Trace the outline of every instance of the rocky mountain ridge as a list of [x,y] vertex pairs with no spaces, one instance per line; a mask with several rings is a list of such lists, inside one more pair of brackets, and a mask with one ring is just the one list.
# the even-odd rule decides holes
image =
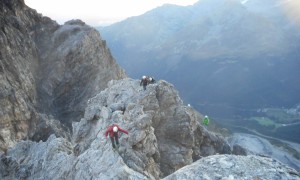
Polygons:
[[[1,179],[39,179],[122,179],[161,179],[167,175],[166,179],[178,178],[182,179],[197,178],[215,179],[223,177],[242,179],[252,179],[255,175],[259,178],[277,177],[283,179],[300,179],[298,172],[272,159],[256,156],[217,155],[211,156],[217,153],[231,153],[230,147],[224,139],[219,135],[206,130],[200,123],[203,116],[190,107],[184,105],[173,85],[163,81],[148,86],[146,91],[142,90],[138,80],[128,79],[110,81],[107,88],[89,100],[86,108],[84,117],[78,122],[73,122],[73,134],[70,141],[64,138],[58,138],[53,135],[45,142],[22,141],[13,148],[9,149],[6,154],[1,154],[0,169]],[[129,132],[128,136],[123,134],[120,138],[120,147],[118,153],[112,150],[110,140],[105,138],[104,134],[106,127],[112,123],[116,123]],[[250,161],[253,168],[248,167]]]

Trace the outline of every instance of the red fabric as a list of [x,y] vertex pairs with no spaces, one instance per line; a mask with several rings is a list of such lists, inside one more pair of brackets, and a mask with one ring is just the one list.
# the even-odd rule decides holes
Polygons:
[[113,127],[116,126],[118,129],[118,133],[120,131],[126,134],[128,134],[128,131],[125,130],[119,127],[119,126],[115,124],[111,126],[109,126],[104,135],[105,135],[106,138],[109,133],[110,137],[114,137]]

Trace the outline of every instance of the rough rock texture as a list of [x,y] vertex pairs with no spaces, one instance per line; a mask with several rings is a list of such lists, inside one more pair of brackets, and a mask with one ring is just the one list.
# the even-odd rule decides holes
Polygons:
[[[86,103],[86,101],[100,91],[107,87],[107,82],[112,79],[120,79],[126,77],[125,72],[117,65],[105,43],[101,38],[99,33],[79,20],[70,21],[61,26],[47,17],[44,17],[25,5],[23,0],[0,0],[0,117],[0,151],[4,151],[22,139],[30,139],[33,137],[38,140],[40,136],[44,141],[53,132],[60,134],[56,129],[64,129],[63,127],[59,127],[61,122],[71,128],[71,121],[79,121],[83,114]],[[55,122],[49,123],[50,119],[55,119]],[[42,134],[40,128],[45,130]]]
[[174,179],[187,180],[193,179],[212,180],[216,179],[225,180],[232,180],[236,179],[241,180],[253,180],[257,179],[262,180],[276,179],[289,180],[300,180],[300,173],[295,170],[280,163],[280,162],[270,158],[251,155],[247,156],[223,155],[215,155],[207,157],[203,158],[192,164],[185,167],[170,175],[163,179],[167,180],[176,180]]
[[[94,29],[85,25],[81,20],[74,20],[66,23],[51,34],[51,38],[47,44],[40,44],[46,46],[44,52],[42,52],[39,75],[38,88],[41,99],[40,100],[40,106],[43,107],[43,111],[54,114],[66,124],[70,126],[73,120],[79,120],[82,115],[88,99],[100,91],[107,87],[107,82],[112,79],[118,79],[125,77],[125,73],[115,62],[106,46],[105,42],[101,40],[99,33]],[[37,39],[39,39],[39,35],[37,35]]]
[[[188,164],[198,159],[202,156],[206,156],[218,153],[231,153],[230,148],[224,139],[218,135],[209,132],[204,128],[200,124],[202,116],[193,109],[184,105],[177,92],[173,86],[165,81],[159,81],[157,84],[149,85],[146,91],[142,91],[139,87],[139,81],[130,79],[119,81],[113,81],[109,84],[109,88],[92,98],[88,104],[88,108],[95,110],[98,106],[98,112],[102,112],[102,108],[106,106],[109,107],[116,104],[124,104],[125,108],[125,112],[123,116],[122,111],[115,111],[119,115],[111,114],[105,115],[113,121],[123,124],[128,129],[132,130],[129,143],[134,151],[125,150],[133,153],[137,150],[142,151],[144,157],[152,157],[148,163],[142,165],[146,168],[153,161],[160,164],[159,170],[163,173],[159,176],[165,176]],[[91,117],[89,119],[94,116],[86,114],[85,117]],[[100,120],[104,116],[100,114]],[[77,130],[73,130],[76,136]],[[138,162],[133,162],[139,166]],[[108,124],[105,124],[101,129]],[[132,156],[129,160],[132,161]]]
[[33,40],[28,32],[24,23],[17,15],[23,15],[24,2],[1,0],[0,3],[0,127],[0,151],[5,150],[7,146],[12,146],[17,141],[32,135],[31,133],[35,126],[37,120],[34,106],[37,100],[36,82],[35,78],[38,62],[37,49]]
[[[230,153],[230,147],[224,139],[202,127],[200,123],[202,116],[190,107],[184,106],[177,92],[172,85],[163,80],[148,86],[146,91],[143,91],[139,84],[139,80],[135,80],[127,78],[122,80],[113,80],[108,83],[108,88],[102,91],[94,97],[89,100],[83,117],[80,122],[73,122],[73,134],[71,141],[53,136],[45,142],[41,142],[37,143],[29,141],[25,141],[18,144],[15,148],[8,150],[6,154],[2,156],[2,174],[1,178],[7,179],[20,177],[22,173],[27,177],[48,179],[53,176],[54,178],[59,177],[63,179],[102,179],[118,176],[123,178],[142,179],[158,179],[170,174],[186,165],[190,164],[201,156],[205,156],[220,153]],[[120,137],[120,144],[119,153],[113,151],[110,140],[103,135],[108,125],[116,123],[124,129],[129,131],[129,136],[123,133]],[[10,165],[6,159],[12,159],[18,165]],[[22,171],[14,166],[23,167]]]
[[[106,149],[106,150],[99,148],[100,142],[95,142],[99,144],[93,147],[77,158],[73,153],[73,149],[71,143],[62,138],[55,138],[55,136],[50,136],[47,142],[39,142],[39,143],[28,141],[20,142],[14,149],[7,152],[8,156],[2,155],[0,165],[1,179],[50,179],[103,179],[122,179],[120,178],[129,179],[146,179],[144,176],[134,171],[126,166],[119,155],[110,150]],[[109,157],[111,158],[104,158]]]

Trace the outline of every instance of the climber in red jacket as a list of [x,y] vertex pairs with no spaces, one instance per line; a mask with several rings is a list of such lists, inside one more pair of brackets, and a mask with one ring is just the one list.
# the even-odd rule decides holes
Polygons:
[[[108,137],[108,134],[111,140],[112,144],[112,145],[114,149],[117,147],[118,149],[119,145],[119,139],[118,132],[120,131],[128,135],[128,132],[125,130],[119,127],[118,125],[114,124],[110,126],[109,126],[106,131],[104,135],[106,136],[104,137]],[[116,142],[116,145],[115,144]]]

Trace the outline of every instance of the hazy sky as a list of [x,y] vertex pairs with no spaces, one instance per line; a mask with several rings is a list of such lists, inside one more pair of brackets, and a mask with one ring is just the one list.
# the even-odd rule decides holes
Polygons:
[[32,8],[37,10],[37,12],[49,17],[54,20],[61,24],[62,24],[66,21],[73,19],[81,19],[86,23],[92,26],[105,25],[113,23],[122,20],[126,19],[127,17],[136,16],[140,15],[150,10],[160,6],[167,3],[172,4],[183,5],[181,6],[192,5],[199,0],[25,0],[26,5]]

